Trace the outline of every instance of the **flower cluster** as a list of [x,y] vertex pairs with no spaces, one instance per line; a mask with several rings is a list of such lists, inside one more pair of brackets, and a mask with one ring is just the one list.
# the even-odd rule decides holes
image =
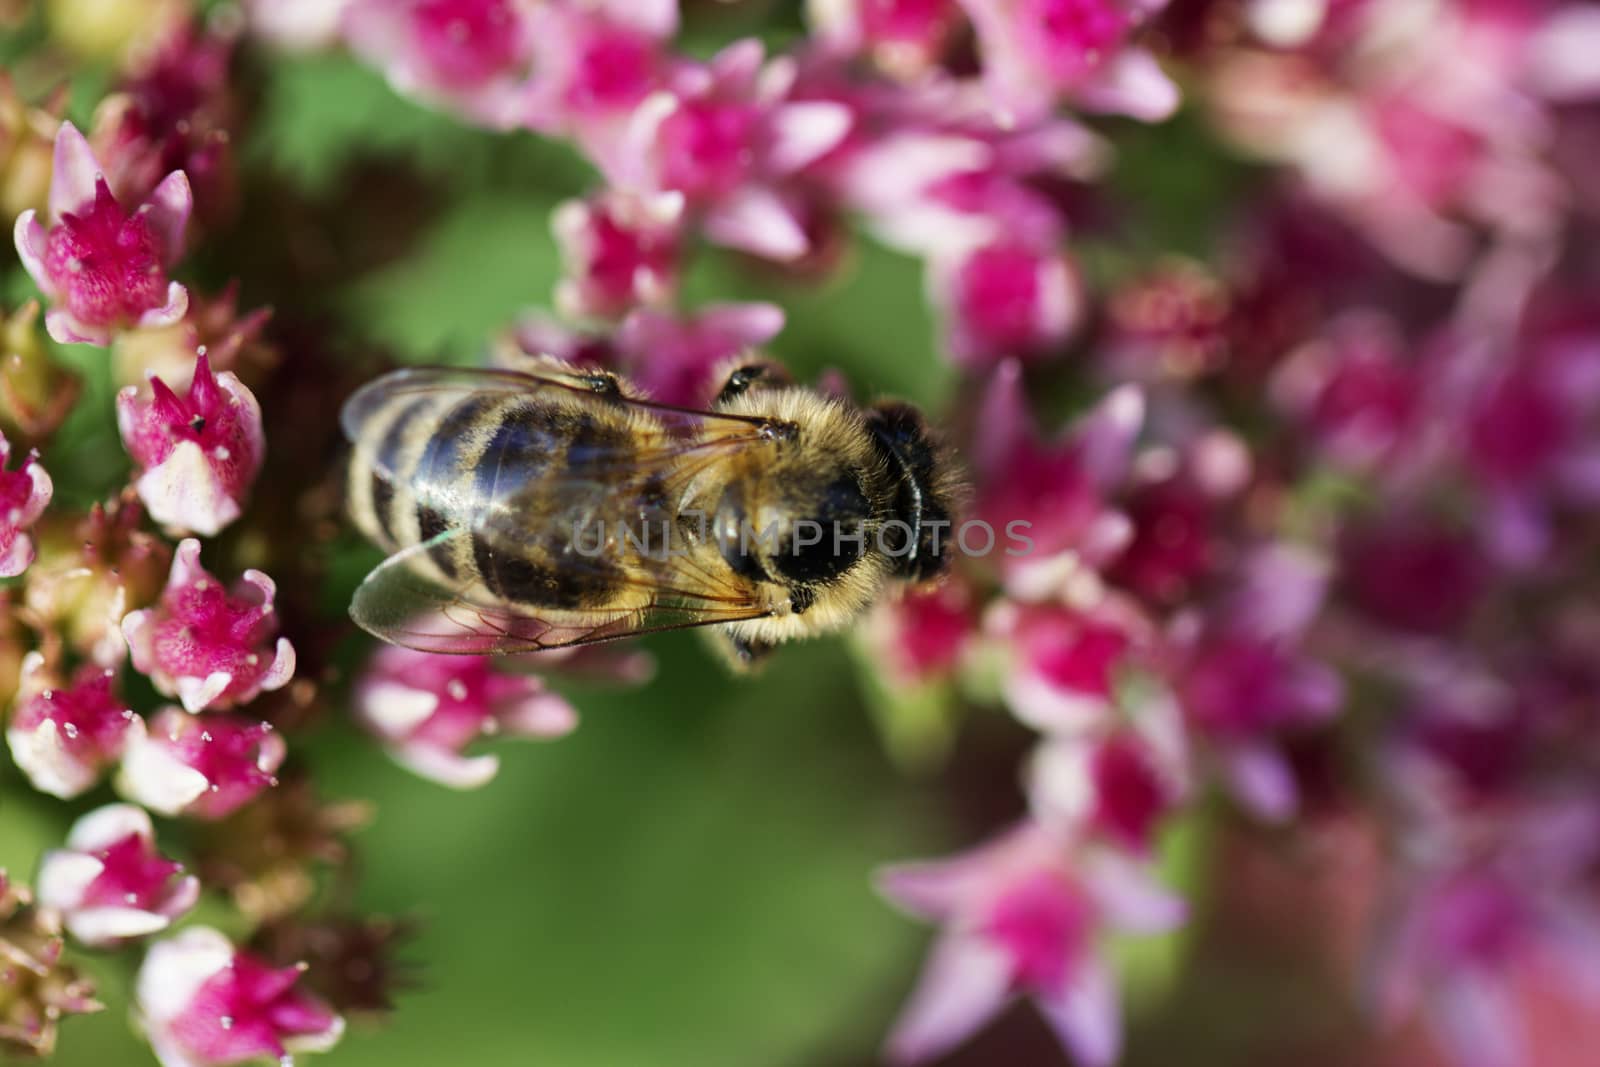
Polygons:
[[[184,0],[148,0],[120,19],[49,15],[56,45],[112,63],[113,83],[81,133],[54,99],[0,79],[0,197],[32,301],[0,319],[0,579],[0,677],[7,748],[26,785],[74,807],[28,890],[0,877],[0,1046],[47,1052],[63,1017],[100,1007],[69,961],[77,947],[139,956],[133,1016],[166,1067],[230,1064],[331,1047],[350,1013],[388,1008],[394,922],[348,913],[360,805],[325,802],[302,757],[314,723],[342,713],[406,771],[457,790],[486,786],[501,770],[494,737],[562,738],[578,715],[545,674],[385,647],[348,670],[343,620],[318,599],[334,573],[336,406],[376,365],[319,285],[342,283],[403,243],[396,218],[343,230],[350,202],[255,180],[243,149],[261,96],[243,83],[285,51],[342,50],[402,95],[483,133],[569,142],[596,180],[551,213],[552,312],[528,311],[490,343],[496,360],[550,357],[614,369],[660,403],[705,407],[728,358],[785,339],[800,285],[852,283],[857,234],[916,261],[952,390],[945,424],[970,473],[973,517],[1024,538],[1028,550],[958,560],[950,575],[874,606],[853,647],[895,756],[963,765],[956,726],[1004,733],[1013,810],[955,857],[887,868],[877,882],[891,904],[938,927],[927,964],[884,1048],[893,1063],[929,1062],[973,1039],[1015,998],[1031,1002],[1075,1064],[1111,1067],[1122,1050],[1123,945],[1132,937],[1171,947],[1221,869],[1170,878],[1172,842],[1225,833],[1256,849],[1345,820],[1382,843],[1359,897],[1363,963],[1346,943],[1326,951],[1387,1032],[1419,1018],[1444,1056],[1463,1067],[1538,1063],[1523,981],[1532,967],[1586,994],[1600,988],[1595,642],[1600,639],[1600,263],[1596,263],[1600,13],[1581,0],[811,0],[804,34],[716,41],[677,0],[252,0],[204,19]],[[539,667],[642,681],[642,658],[545,653]],[[98,426],[127,456],[61,446],[68,418]],[[219,927],[180,927],[204,887],[235,913]],[[285,324],[239,301],[296,302]],[[719,265],[738,291],[699,303]]]

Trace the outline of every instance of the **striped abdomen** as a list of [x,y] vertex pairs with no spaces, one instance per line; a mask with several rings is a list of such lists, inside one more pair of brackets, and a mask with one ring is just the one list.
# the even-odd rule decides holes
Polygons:
[[577,611],[630,604],[638,560],[620,549],[615,538],[629,525],[666,514],[666,500],[635,467],[636,442],[656,428],[638,425],[640,414],[602,399],[552,392],[535,395],[497,392],[396,393],[366,413],[350,464],[348,498],[352,518],[366,535],[393,552],[428,543],[414,567],[426,576],[465,593],[478,587],[501,600],[528,606]]

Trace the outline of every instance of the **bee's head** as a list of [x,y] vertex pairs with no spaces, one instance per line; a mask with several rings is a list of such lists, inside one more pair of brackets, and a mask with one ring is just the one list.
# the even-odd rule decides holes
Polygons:
[[903,550],[890,553],[893,576],[908,582],[920,582],[936,577],[948,568],[955,536],[952,525],[958,502],[950,463],[919,410],[902,402],[882,401],[869,407],[865,414],[874,446],[890,470],[893,483],[892,517],[911,532],[911,542]]
[[745,485],[729,485],[716,511],[714,524],[721,553],[735,571],[751,578],[774,580],[786,585],[811,585],[836,580],[858,562],[871,538],[867,531],[874,512],[863,484],[864,473],[845,465],[786,470],[781,478],[767,480],[759,501],[752,500]]

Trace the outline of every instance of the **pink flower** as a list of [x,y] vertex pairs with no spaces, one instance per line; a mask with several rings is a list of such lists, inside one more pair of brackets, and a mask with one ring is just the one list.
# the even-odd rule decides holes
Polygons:
[[395,91],[437,102],[485,124],[506,129],[521,121],[533,46],[528,19],[529,5],[522,0],[350,0],[343,13],[343,33],[357,55],[383,69]]
[[433,655],[396,647],[384,647],[377,652],[354,692],[354,714],[383,741],[395,760],[425,778],[462,790],[484,786],[498,771],[499,761],[495,755],[464,756],[464,748],[480,738],[502,734],[542,739],[560,737],[576,727],[576,714],[563,698],[547,690],[539,677],[496,672],[487,658]]
[[36,558],[32,540],[26,532],[39,518],[50,502],[53,492],[53,482],[38,460],[37,451],[30,452],[17,470],[5,470],[10,457],[10,444],[0,432],[0,577],[10,578],[22,574]]
[[1065,254],[1010,238],[976,248],[958,257],[934,259],[929,268],[933,302],[945,310],[948,348],[958,363],[975,370],[988,369],[1007,357],[1030,359],[1060,354],[1079,320],[1083,301],[1077,272]]
[[246,703],[261,691],[279,689],[291,679],[295,665],[295,652],[286,637],[271,641],[279,626],[273,609],[275,584],[260,571],[248,570],[230,592],[200,565],[200,542],[190,537],[179,544],[166,588],[156,607],[130,613],[121,624],[136,669],[148,676],[162,694],[177,698],[189,712]]
[[271,725],[223,713],[193,715],[173,706],[158,712],[147,726],[141,721],[131,734],[116,782],[122,795],[161,814],[189,816],[212,820],[226,817],[278,782],[275,773],[286,756],[286,744]]
[[965,19],[956,0],[810,0],[807,11],[819,37],[827,46],[849,53],[868,53],[880,67],[898,77],[910,79],[935,67],[953,42]]
[[1114,600],[1103,601],[1091,613],[1051,603],[1031,604],[1002,600],[992,605],[985,619],[985,631],[1008,651],[1009,662],[1004,685],[1007,704],[1021,721],[1042,732],[1081,731],[1104,723],[1114,700],[1114,687],[1138,641],[1146,638],[1147,625],[1128,606]]
[[261,467],[265,449],[260,410],[254,396],[231,371],[213,376],[207,356],[198,355],[193,376],[185,396],[180,399],[159,376],[150,378],[151,397],[142,398],[138,387],[125,387],[116,398],[121,438],[140,471],[134,484],[151,517],[170,529],[212,536],[239,517],[250,487]]
[[1188,776],[1181,720],[1169,705],[1143,709],[1131,726],[1116,725],[1087,737],[1064,736],[1048,739],[1035,753],[1028,767],[1029,795],[1035,818],[1045,825],[1091,837],[1139,855],[1150,852],[1164,816],[1176,809],[1188,790]]
[[18,767],[37,789],[67,800],[92,789],[104,771],[121,757],[137,717],[115,692],[115,671],[85,666],[69,688],[51,685],[42,653],[32,651],[23,660],[17,701],[6,728],[7,743]]
[[1101,952],[1101,937],[1114,932],[1153,934],[1171,930],[1183,920],[1183,905],[1132,864],[1105,851],[1080,852],[1035,824],[1026,824],[995,841],[949,860],[891,868],[879,879],[883,893],[909,914],[940,923],[943,928],[920,982],[889,1038],[887,1056],[897,1064],[930,1061],[965,1040],[1017,995],[1029,996],[1079,1064],[1106,1067],[1116,1060],[1121,1042],[1120,1008],[1112,968]]
[[839,144],[850,131],[852,116],[848,107],[830,100],[793,100],[788,97],[798,72],[793,64],[782,60],[765,67],[761,43],[750,39],[729,46],[705,65],[688,65],[675,72],[668,88],[652,94],[635,113],[617,162],[609,168],[614,185],[637,191],[681,193],[712,242],[778,261],[797,261],[811,250],[802,211],[784,184]]
[[784,328],[783,309],[767,303],[709,305],[688,318],[649,309],[636,310],[623,322],[615,338],[622,367],[652,398],[672,405],[705,406],[721,384],[711,378],[730,359],[771,340]]
[[1321,608],[1329,570],[1327,563],[1305,549],[1281,545],[1260,549],[1241,564],[1238,587],[1230,601],[1207,614],[1189,613],[1176,620],[1169,635],[1168,677],[1189,727],[1207,748],[1225,780],[1242,803],[1261,818],[1279,820],[1292,816],[1299,799],[1293,773],[1277,744],[1284,733],[1321,725],[1337,714],[1344,692],[1339,674],[1302,651],[1303,635]]
[[586,200],[571,200],[557,208],[552,225],[562,251],[568,276],[557,289],[556,304],[563,314],[574,318],[619,316],[639,305],[657,305],[669,301],[676,290],[679,265],[683,200],[678,194],[638,197],[612,192]]
[[125,803],[104,806],[78,819],[68,834],[66,849],[47,852],[42,860],[37,884],[40,904],[61,911],[68,931],[81,942],[93,946],[113,945],[124,939],[146,936],[164,929],[194,906],[199,894],[200,881],[192,875],[182,875],[182,865],[165,858],[157,851],[151,819],[143,809]]
[[1148,51],[1128,41],[1137,26],[1164,6],[1166,0],[961,0],[977,32],[985,82],[993,107],[1004,125],[1026,124],[1048,113],[1059,100],[1066,99],[1087,110],[1125,114],[1148,122],[1170,117],[1180,103],[1178,90]]
[[930,679],[948,676],[957,670],[978,633],[973,591],[956,577],[927,588],[909,588],[898,596],[878,604],[864,625],[863,634],[874,650],[876,662],[881,662],[899,684],[912,685]]
[[1135,440],[1144,420],[1144,395],[1135,387],[1119,387],[1052,441],[1043,440],[1029,410],[1023,391],[1020,365],[1009,360],[998,368],[980,407],[981,436],[972,446],[972,460],[979,483],[974,515],[1003,535],[1014,530],[1031,541],[1015,556],[997,556],[1009,588],[1025,599],[1042,599],[1058,591],[1065,580],[1106,563],[1125,547],[1133,531],[1128,519],[1109,504],[1108,497],[1128,475]]
[[139,1016],[162,1067],[218,1067],[263,1059],[289,1063],[292,1053],[326,1051],[335,1045],[344,1031],[344,1020],[321,1002],[296,988],[305,967],[274,968],[235,947],[223,934],[209,927],[193,927],[151,946],[138,974],[136,992]]
[[533,73],[526,100],[526,121],[538,132],[572,137],[605,173],[617,164],[630,118],[649,95],[660,89],[677,65],[664,48],[678,28],[677,0],[560,0],[536,5],[530,13],[530,39],[534,54]]
[[1419,1011],[1455,1062],[1472,1067],[1507,1067],[1530,1062],[1527,1030],[1519,1014],[1518,977],[1532,968],[1553,976],[1591,1012],[1600,1001],[1600,922],[1586,878],[1600,849],[1600,831],[1589,796],[1569,796],[1522,805],[1482,819],[1461,816],[1442,826],[1421,828],[1409,851],[1414,861],[1399,868],[1373,976],[1377,1005],[1386,1022],[1398,1024]]
[[1278,373],[1273,389],[1282,404],[1307,424],[1331,459],[1340,465],[1360,470],[1376,469],[1397,458],[1417,429],[1422,411],[1423,383],[1420,373],[1407,363],[1400,341],[1390,323],[1382,319],[1364,316],[1335,322],[1326,336],[1306,345],[1292,355]]
[[182,284],[167,281],[167,270],[181,257],[192,198],[188,180],[180,170],[169,173],[131,214],[115,199],[89,143],[70,122],[63,122],[56,138],[49,201],[50,226],[47,230],[31,209],[17,218],[14,240],[26,270],[54,305],[45,318],[50,336],[60,343],[108,344],[114,330],[128,326],[168,326],[183,318],[189,298]]

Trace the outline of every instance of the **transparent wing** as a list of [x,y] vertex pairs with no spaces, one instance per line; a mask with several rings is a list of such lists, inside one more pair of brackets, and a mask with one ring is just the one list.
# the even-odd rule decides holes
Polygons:
[[421,556],[436,550],[451,550],[456,539],[471,537],[471,531],[460,529],[443,532],[431,540],[392,555],[369,574],[355,594],[349,614],[358,625],[386,642],[432,653],[478,655],[523,653],[596,643],[645,634],[765,617],[770,611],[754,601],[716,589],[673,589],[662,583],[648,586],[655,600],[648,608],[632,610],[557,611],[535,613],[490,600],[466,587],[453,588],[430,581],[414,569]]

